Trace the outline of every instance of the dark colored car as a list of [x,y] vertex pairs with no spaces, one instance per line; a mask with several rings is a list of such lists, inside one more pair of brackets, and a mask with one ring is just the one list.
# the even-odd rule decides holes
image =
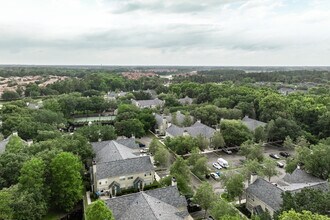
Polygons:
[[269,154],[270,157],[276,159],[280,159],[280,157],[276,154],[271,154],[273,153]]
[[230,155],[231,153],[232,155],[232,151],[225,148],[221,150],[223,151],[223,152]]
[[187,209],[188,207],[188,212],[190,213],[200,211],[203,209],[200,207],[200,205],[194,203],[193,199],[192,198],[188,198],[187,201],[188,205]]
[[291,155],[287,152],[281,152],[279,153],[282,157],[286,157],[286,158],[290,156]]
[[141,143],[139,143],[139,147],[142,148],[146,147],[146,145]]

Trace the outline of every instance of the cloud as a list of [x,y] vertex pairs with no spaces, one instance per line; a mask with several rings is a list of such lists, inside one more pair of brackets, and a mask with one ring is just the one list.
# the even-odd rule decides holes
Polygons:
[[63,0],[54,0],[46,4],[42,0],[28,1],[0,1],[1,5],[0,12],[0,58],[2,62],[31,61],[34,52],[40,62],[53,62],[57,59],[61,62],[85,62],[89,59],[96,63],[112,58],[107,62],[155,64],[173,62],[204,64],[215,64],[220,61],[230,65],[247,63],[265,65],[269,64],[312,63],[326,63],[325,57],[329,57],[330,30],[326,27],[330,27],[330,4],[322,0],[299,0],[299,8],[295,0],[229,0],[225,1],[211,0],[200,1],[182,0],[139,0],[135,1],[127,0],[74,0],[69,3]]

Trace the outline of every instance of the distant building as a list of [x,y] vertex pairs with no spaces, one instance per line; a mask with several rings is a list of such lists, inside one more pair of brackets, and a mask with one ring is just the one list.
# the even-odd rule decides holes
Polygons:
[[125,96],[127,93],[128,92],[122,92],[124,91],[117,92],[111,91],[109,92],[105,95],[106,100],[107,99],[110,100],[114,100],[121,97]]
[[262,126],[260,127],[265,127],[267,123],[262,122],[254,119],[252,119],[247,116],[246,116],[242,119],[242,123],[247,126],[249,130],[253,132],[254,132],[256,128]]
[[199,121],[196,121],[192,126],[186,127],[180,127],[173,124],[166,129],[166,136],[170,137],[185,136],[189,136],[196,137],[200,135],[208,139],[211,139],[216,131],[216,130],[208,126],[203,124]]
[[178,99],[179,102],[183,105],[191,105],[193,103],[193,99],[188,97],[187,95],[185,98]]
[[107,206],[111,209],[115,219],[118,220],[193,220],[187,210],[187,202],[184,196],[181,196],[176,186],[170,186],[168,187],[155,189],[153,190],[149,190],[108,199],[106,202]]
[[133,98],[132,103],[132,104],[140,108],[151,108],[162,107],[165,103],[165,102],[157,98],[156,99],[148,100],[134,100]]
[[[174,114],[173,113],[169,115],[162,115],[155,113],[156,125],[156,133],[161,135],[165,135],[166,129],[172,124]],[[176,114],[176,116],[177,126],[182,127],[179,125],[182,125],[186,117],[186,115],[182,114],[181,111],[177,111]],[[194,121],[194,117],[193,116],[189,116],[192,122]]]
[[267,211],[272,217],[276,211],[280,210],[281,205],[283,201],[282,198],[282,193],[287,192],[295,193],[300,191],[305,188],[308,188],[324,190],[329,190],[329,185],[327,181],[318,178],[311,175],[307,173],[303,170],[298,168],[291,174],[286,174],[283,179],[280,180],[276,183],[271,183],[267,181],[262,178],[258,178],[256,175],[251,177],[251,184],[247,187],[246,192],[246,208],[253,214],[260,214]]

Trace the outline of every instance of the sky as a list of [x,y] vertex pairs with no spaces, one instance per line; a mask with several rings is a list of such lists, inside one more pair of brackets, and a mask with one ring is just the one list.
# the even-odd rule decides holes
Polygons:
[[330,65],[330,0],[133,0],[0,0],[0,64],[63,65],[199,65],[226,66],[282,66],[307,66]]

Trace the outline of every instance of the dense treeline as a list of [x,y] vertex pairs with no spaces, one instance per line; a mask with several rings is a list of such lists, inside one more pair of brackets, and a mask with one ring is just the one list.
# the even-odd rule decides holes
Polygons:
[[182,76],[173,78],[175,82],[189,81],[201,83],[230,81],[237,82],[271,82],[294,83],[310,82],[321,83],[327,83],[330,79],[330,72],[326,71],[297,70],[295,71],[283,71],[261,72],[247,72],[240,70],[212,70],[208,71],[199,71],[197,75],[192,75],[188,77],[184,77]]

